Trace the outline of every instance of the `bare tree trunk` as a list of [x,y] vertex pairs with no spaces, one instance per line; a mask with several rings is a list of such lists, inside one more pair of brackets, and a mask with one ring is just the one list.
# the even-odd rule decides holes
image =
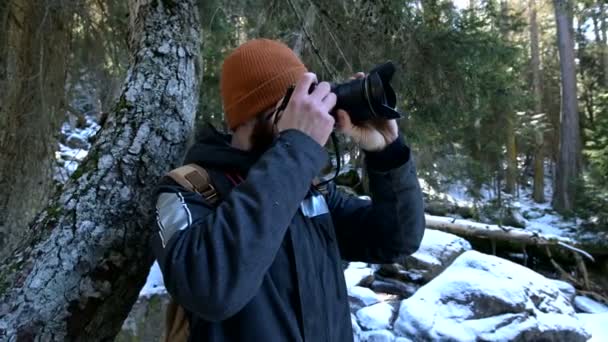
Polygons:
[[505,187],[505,191],[510,194],[514,194],[517,188],[517,154],[515,132],[515,118],[514,114],[510,111],[506,113],[506,125],[505,130],[507,135],[506,139],[507,161],[506,180]]
[[14,0],[8,3],[7,12],[8,18],[3,35],[7,35],[1,50],[6,52],[4,63],[6,81],[0,96],[0,170],[0,241],[0,258],[7,255],[24,233],[27,225],[45,205],[54,190],[52,175],[54,154],[56,147],[56,138],[60,123],[64,117],[64,90],[66,70],[66,52],[68,48],[70,17],[67,4],[49,0],[38,2],[22,0]]
[[553,199],[553,205],[558,211],[566,212],[574,209],[577,182],[579,177],[581,162],[581,147],[579,119],[577,104],[576,74],[574,56],[574,44],[572,35],[571,4],[568,0],[554,0],[556,22],[557,28],[557,37],[560,59],[562,94],[562,102],[560,126],[560,139],[556,175],[556,186]]
[[604,0],[598,1],[599,11],[599,19],[601,23],[601,41],[602,43],[600,48],[601,50],[601,64],[603,68],[603,85],[608,87],[608,47],[606,34],[607,28],[608,23],[606,22],[605,7]]
[[[507,166],[505,184],[505,190],[507,193],[514,194],[517,188],[517,156],[515,132],[515,116],[512,110],[502,105],[497,110],[503,111],[502,115],[505,119],[506,126],[505,129],[506,136]],[[500,28],[503,39],[507,40],[509,39],[507,26],[508,20],[508,5],[506,0],[502,0],[500,4],[501,8]],[[505,101],[500,101],[504,103]]]
[[[530,25],[531,65],[534,100],[534,114],[539,116],[540,121],[540,114],[543,113],[542,106],[542,87],[540,61],[539,44],[539,37],[537,17],[536,0],[528,0],[528,6]],[[544,130],[542,124],[538,126],[535,135],[534,160],[534,170],[533,199],[538,203],[545,202],[544,195]]]
[[153,228],[153,188],[163,174],[179,163],[192,128],[197,106],[200,38],[198,12],[194,0],[171,1],[130,0],[130,27],[132,60],[121,96],[87,158],[64,187],[63,191],[39,217],[15,254],[4,260],[0,268],[0,340],[19,341],[92,341],[111,340],[119,330],[145,280],[152,259],[147,247]]

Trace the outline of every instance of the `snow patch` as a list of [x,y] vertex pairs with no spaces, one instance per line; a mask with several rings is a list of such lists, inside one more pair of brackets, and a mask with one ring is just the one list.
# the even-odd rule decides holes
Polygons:
[[144,286],[141,290],[139,296],[142,297],[149,297],[156,294],[162,294],[166,293],[166,291],[163,278],[162,273],[159,266],[157,262],[155,261],[152,266],[149,273]]

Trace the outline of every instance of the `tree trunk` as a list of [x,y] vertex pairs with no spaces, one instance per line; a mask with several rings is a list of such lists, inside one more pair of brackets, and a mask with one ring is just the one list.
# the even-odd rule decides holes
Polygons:
[[510,194],[515,194],[517,187],[517,152],[516,148],[515,127],[514,120],[515,122],[515,115],[510,111],[506,113],[506,125],[505,130],[507,135],[506,139],[507,161],[506,180],[505,187],[505,191]]
[[574,56],[574,43],[572,37],[571,5],[568,0],[554,0],[558,44],[560,59],[562,94],[559,152],[556,171],[556,186],[553,199],[553,204],[556,209],[562,212],[568,212],[574,209],[577,183],[579,176],[581,161],[581,148],[579,118],[577,103],[576,74]]
[[[515,130],[515,116],[513,111],[507,106],[505,106],[508,100],[504,98],[504,95],[499,95],[501,98],[500,104],[497,110],[502,111],[502,116],[505,120],[506,146],[507,156],[507,166],[505,184],[505,191],[510,194],[514,194],[517,188],[517,156]],[[500,21],[500,29],[503,39],[508,40],[508,5],[506,1],[502,0],[500,4],[501,8]]]
[[66,54],[69,44],[69,28],[71,15],[67,13],[69,6],[48,0],[39,3],[25,0],[13,0],[7,7],[8,18],[5,27],[2,51],[6,51],[4,66],[6,83],[0,95],[0,168],[0,238],[0,260],[8,254],[25,232],[25,227],[46,204],[54,190],[52,174],[57,132],[64,117],[64,90],[66,71]]
[[[540,114],[543,113],[542,106],[542,87],[540,63],[539,41],[539,37],[537,17],[536,0],[528,0],[528,6],[530,25],[531,64],[534,105],[534,114],[538,116],[540,121]],[[535,202],[540,203],[545,202],[544,195],[544,134],[542,123],[537,129],[535,135],[534,158],[534,171],[533,198]]]
[[606,22],[605,7],[604,0],[600,0],[598,3],[599,9],[599,18],[601,25],[601,41],[602,43],[600,47],[601,51],[601,63],[603,71],[603,86],[608,86],[608,47],[606,34],[607,28],[608,23]]
[[39,217],[28,232],[28,240],[22,242],[18,250],[0,265],[0,340],[85,341],[113,340],[145,280],[152,258],[148,250],[148,242],[153,230],[153,188],[163,174],[179,164],[192,128],[197,106],[200,38],[198,12],[194,0],[170,1],[130,0],[130,48],[132,59],[121,96],[87,158],[64,187],[63,191]]

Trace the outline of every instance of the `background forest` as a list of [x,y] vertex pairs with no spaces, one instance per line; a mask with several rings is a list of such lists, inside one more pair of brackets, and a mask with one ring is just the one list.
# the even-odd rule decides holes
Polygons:
[[[250,38],[263,37],[282,40],[295,50],[320,80],[342,81],[358,71],[367,71],[388,59],[399,66],[393,83],[398,96],[398,108],[407,115],[398,124],[414,153],[430,214],[471,219],[475,221],[526,228],[545,233],[600,241],[608,235],[608,4],[603,0],[401,0],[334,0],[195,0],[201,24],[199,61],[202,65],[195,124],[199,129],[208,123],[224,130],[219,84],[221,64],[227,53]],[[28,227],[46,207],[45,223],[66,213],[47,204],[62,192],[64,185],[91,171],[80,165],[88,160],[99,161],[99,155],[89,153],[105,128],[116,124],[107,114],[131,108],[121,93],[129,66],[140,57],[131,54],[134,42],[128,28],[136,18],[129,15],[129,6],[142,1],[100,0],[0,0],[0,260],[11,255],[22,239],[28,237]],[[362,154],[347,141],[341,141],[342,158],[348,163],[338,181],[362,195],[366,193]]]
[[[399,125],[415,151],[421,178],[436,191],[444,193],[449,186],[458,183],[475,205],[474,210],[465,210],[466,216],[515,224],[504,214],[523,190],[529,192],[537,203],[550,202],[561,215],[581,218],[576,229],[607,230],[608,223],[608,79],[607,10],[603,1],[557,2],[557,9],[551,1],[331,1],[199,1],[202,26],[202,51],[203,74],[196,125],[210,122],[218,127],[224,126],[218,85],[222,58],[232,49],[252,37],[280,38],[297,51],[320,79],[340,81],[358,71],[366,71],[387,59],[397,63],[399,70],[395,78],[399,109],[407,114]],[[86,151],[94,131],[80,139],[68,132],[103,124],[104,116],[115,103],[128,65],[127,33],[128,9],[124,1],[46,0],[36,3],[14,0],[0,4],[2,54],[0,58],[0,178],[2,183],[0,245],[8,243],[12,228],[26,225],[66,176],[53,171],[58,162],[72,164],[67,173],[74,171],[83,152],[61,156],[57,143]],[[357,151],[347,149],[355,169],[363,165]],[[447,209],[440,203],[430,203],[429,210],[442,213]],[[556,19],[556,13],[564,16],[562,22]]]

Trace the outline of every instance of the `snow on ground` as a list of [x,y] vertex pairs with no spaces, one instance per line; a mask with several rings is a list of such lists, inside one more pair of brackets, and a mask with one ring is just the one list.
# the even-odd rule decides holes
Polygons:
[[61,128],[61,133],[64,137],[65,144],[59,143],[58,149],[55,153],[55,158],[57,162],[55,169],[54,178],[57,182],[64,183],[68,180],[70,176],[78,167],[87,155],[91,146],[91,140],[100,128],[93,116],[85,115],[85,123],[83,128],[73,127],[69,122],[64,122]]
[[166,293],[166,288],[165,290],[164,282],[161,271],[157,262],[155,261],[152,266],[148,275],[146,282],[144,286],[141,290],[139,296],[149,297],[153,295],[158,294]]
[[[518,212],[518,218],[526,224],[526,230],[538,232],[547,235],[559,236],[569,238],[573,238],[577,227],[582,223],[582,219],[566,219],[553,210],[550,202],[553,194],[551,177],[547,176],[545,179],[544,195],[545,199],[545,203],[537,203],[533,200],[531,187],[519,187],[519,194],[515,196],[503,192],[500,197]],[[439,191],[435,189],[427,182],[423,179],[419,179],[422,188],[424,192],[435,198],[441,199],[458,206],[463,207],[471,207],[475,205],[475,199],[469,194],[467,185],[463,181],[458,181],[448,185],[444,191]],[[476,204],[482,206],[489,203],[492,199],[496,198],[496,192],[487,186],[484,186],[481,190],[481,197]]]
[[608,341],[608,313],[603,313],[601,314],[577,314],[577,318],[583,322],[585,329],[593,336],[587,342],[604,342]]

